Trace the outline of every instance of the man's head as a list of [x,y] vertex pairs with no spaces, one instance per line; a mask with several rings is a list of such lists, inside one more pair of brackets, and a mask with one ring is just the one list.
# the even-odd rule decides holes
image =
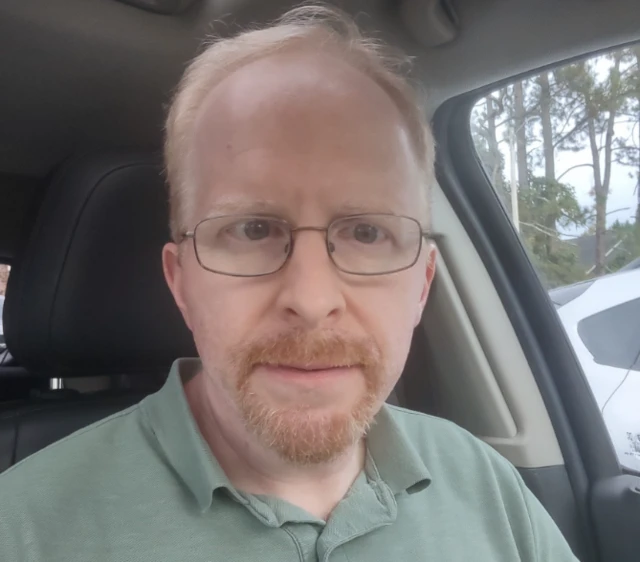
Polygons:
[[166,157],[171,193],[171,225],[174,242],[166,246],[163,255],[166,277],[200,353],[214,413],[219,424],[241,425],[264,445],[295,464],[329,461],[358,440],[396,383],[406,360],[413,330],[422,315],[434,269],[435,252],[423,235],[428,223],[428,188],[433,176],[433,143],[410,87],[396,71],[397,62],[378,45],[362,37],[353,23],[326,9],[302,8],[288,14],[277,25],[213,43],[187,70],[170,111],[167,126]]

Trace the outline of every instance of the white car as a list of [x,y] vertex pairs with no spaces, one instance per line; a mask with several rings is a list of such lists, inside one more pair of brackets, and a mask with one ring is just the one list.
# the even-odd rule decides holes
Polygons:
[[549,294],[556,307],[565,329],[585,372],[610,434],[621,465],[628,469],[640,472],[640,269],[631,269],[573,285],[552,290]]

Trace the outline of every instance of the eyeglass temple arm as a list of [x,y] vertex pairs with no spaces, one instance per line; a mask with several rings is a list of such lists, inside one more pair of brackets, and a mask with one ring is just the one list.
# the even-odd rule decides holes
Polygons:
[[421,233],[422,237],[426,240],[430,240],[436,242],[443,239],[444,237],[445,236],[439,233],[435,233],[427,230],[423,230]]
[[178,240],[179,243],[184,241],[186,239],[193,239],[195,235],[195,231],[187,231],[180,234]]

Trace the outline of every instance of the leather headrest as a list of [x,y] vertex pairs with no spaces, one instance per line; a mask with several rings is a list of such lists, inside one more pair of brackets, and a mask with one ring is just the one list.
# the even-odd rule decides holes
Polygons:
[[8,348],[20,364],[32,372],[49,376],[85,376],[161,372],[167,370],[176,357],[196,355],[195,346],[167,287],[162,272],[161,249],[169,239],[167,194],[160,160],[147,155],[99,155],[83,157],[67,164],[57,175],[47,191],[24,251],[13,264],[7,291],[4,326]]

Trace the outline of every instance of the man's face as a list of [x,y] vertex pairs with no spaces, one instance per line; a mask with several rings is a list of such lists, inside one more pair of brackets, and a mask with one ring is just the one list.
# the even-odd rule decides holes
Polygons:
[[[282,270],[260,277],[234,277],[206,271],[198,262],[191,240],[186,240],[180,249],[169,243],[163,256],[168,282],[194,338],[203,363],[209,401],[219,423],[249,430],[262,444],[294,463],[316,463],[331,460],[360,438],[397,381],[404,366],[414,328],[421,317],[433,271],[434,254],[425,246],[413,268],[381,276],[359,276],[338,271],[329,256],[322,231],[305,230],[295,233],[293,251]],[[253,214],[284,219],[293,226],[325,227],[337,217],[359,213],[390,213],[424,219],[425,207],[420,174],[402,118],[390,98],[367,77],[332,55],[302,52],[271,56],[238,70],[211,91],[198,116],[193,142],[192,176],[197,178],[194,211],[187,224],[190,230],[203,218],[225,215]]]

